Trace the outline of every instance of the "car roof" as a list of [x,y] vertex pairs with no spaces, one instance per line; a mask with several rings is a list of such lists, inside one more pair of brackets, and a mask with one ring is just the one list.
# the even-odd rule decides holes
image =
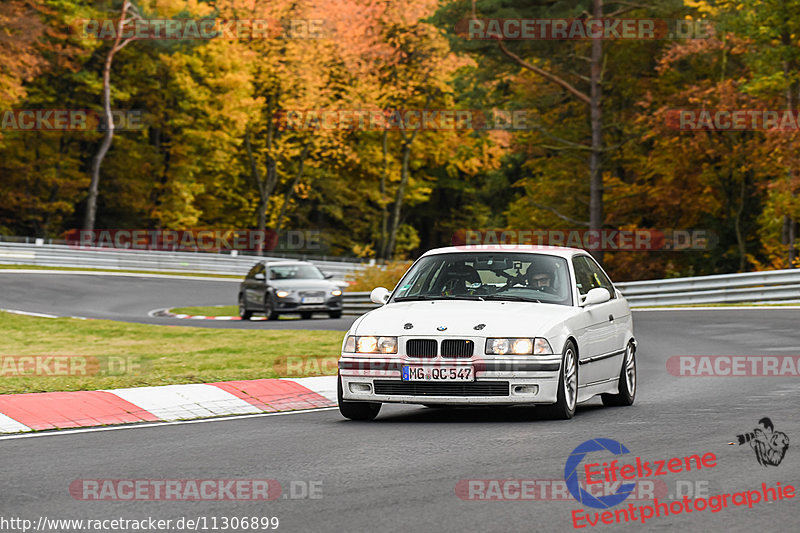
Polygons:
[[497,252],[543,254],[557,256],[566,258],[570,258],[576,255],[587,255],[586,251],[581,249],[555,246],[537,245],[497,244],[499,245],[467,245],[438,248],[427,251],[423,256],[451,253],[463,253],[486,252],[490,251]]

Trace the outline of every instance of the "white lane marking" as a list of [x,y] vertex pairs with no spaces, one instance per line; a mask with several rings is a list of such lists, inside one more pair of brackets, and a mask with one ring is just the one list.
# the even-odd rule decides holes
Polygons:
[[[241,320],[241,318],[237,316],[207,316],[197,315],[179,314],[171,313],[169,308],[161,308],[152,310],[147,313],[151,318],[168,318],[189,319],[198,320],[202,319],[217,320]],[[268,319],[265,317],[251,317],[250,321],[264,321]]]
[[0,433],[12,433],[32,431],[33,429],[11,418],[4,414],[0,413]]
[[[47,318],[60,318],[58,315],[54,315],[41,313],[30,312],[18,310],[8,309],[0,309],[0,311],[6,312],[8,313],[21,315],[38,317]],[[79,317],[74,317],[77,318]]]
[[161,419],[170,421],[213,416],[237,414],[249,414],[262,412],[262,410],[224,390],[209,384],[182,384],[174,385],[106,390],[112,393]]
[[632,308],[631,310],[636,312],[645,311],[683,311],[706,310],[763,310],[768,309],[772,310],[791,309],[800,309],[800,306],[753,305],[755,306],[746,306],[702,307],[681,307],[649,308]]
[[316,393],[332,401],[337,402],[337,376],[317,376],[319,377],[295,378],[293,379],[281,378],[286,381],[292,381],[299,384]]
[[23,269],[0,269],[0,274],[7,273],[42,274],[75,275],[92,275],[105,276],[128,277],[187,280],[208,281],[220,281],[241,283],[242,279],[234,278],[227,278],[175,275],[184,271],[173,271],[177,274],[159,274],[137,273],[94,271],[79,271],[57,270]]
[[263,413],[221,417],[217,418],[163,422],[143,423],[105,427],[83,428],[68,430],[58,430],[43,432],[28,433],[16,435],[0,436],[0,441],[28,438],[34,438],[49,437],[83,433],[90,433],[106,431],[128,430],[179,425],[232,421],[252,418],[312,413],[322,411],[329,411],[338,409],[338,407],[329,407],[325,408],[320,408],[272,413]]

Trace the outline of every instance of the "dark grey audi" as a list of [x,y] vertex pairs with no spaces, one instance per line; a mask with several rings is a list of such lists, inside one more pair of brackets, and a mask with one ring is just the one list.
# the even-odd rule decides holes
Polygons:
[[244,320],[249,320],[254,313],[262,313],[270,320],[275,320],[282,314],[298,314],[304,319],[311,318],[314,312],[325,312],[332,318],[339,318],[342,314],[342,289],[330,279],[333,275],[325,275],[313,264],[300,261],[288,261],[270,262],[264,261],[256,264],[249,272],[240,286],[238,297],[239,315]]

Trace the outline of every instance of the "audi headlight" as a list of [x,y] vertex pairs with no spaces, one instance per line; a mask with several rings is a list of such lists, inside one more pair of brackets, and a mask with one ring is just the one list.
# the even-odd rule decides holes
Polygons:
[[280,298],[284,298],[288,296],[289,294],[289,292],[285,290],[279,290],[277,291],[276,292],[276,296]]
[[331,291],[331,295],[334,296],[338,296],[342,295],[342,291],[338,289],[335,289]]
[[492,355],[544,355],[553,353],[549,342],[543,338],[488,338],[486,341],[485,354]]
[[345,344],[344,352],[365,353],[390,354],[397,353],[397,337],[391,336],[349,336]]

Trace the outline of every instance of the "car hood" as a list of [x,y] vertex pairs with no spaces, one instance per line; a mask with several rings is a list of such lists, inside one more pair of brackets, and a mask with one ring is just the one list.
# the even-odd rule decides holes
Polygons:
[[[437,300],[433,301],[398,302],[385,305],[364,315],[356,325],[355,335],[448,335],[493,337],[498,336],[530,336],[543,335],[555,325],[576,313],[576,308],[569,306],[525,302],[479,301],[450,301]],[[403,327],[410,322],[414,327],[408,330]],[[475,330],[479,324],[484,324],[483,328]],[[446,330],[437,330],[444,326]]]

